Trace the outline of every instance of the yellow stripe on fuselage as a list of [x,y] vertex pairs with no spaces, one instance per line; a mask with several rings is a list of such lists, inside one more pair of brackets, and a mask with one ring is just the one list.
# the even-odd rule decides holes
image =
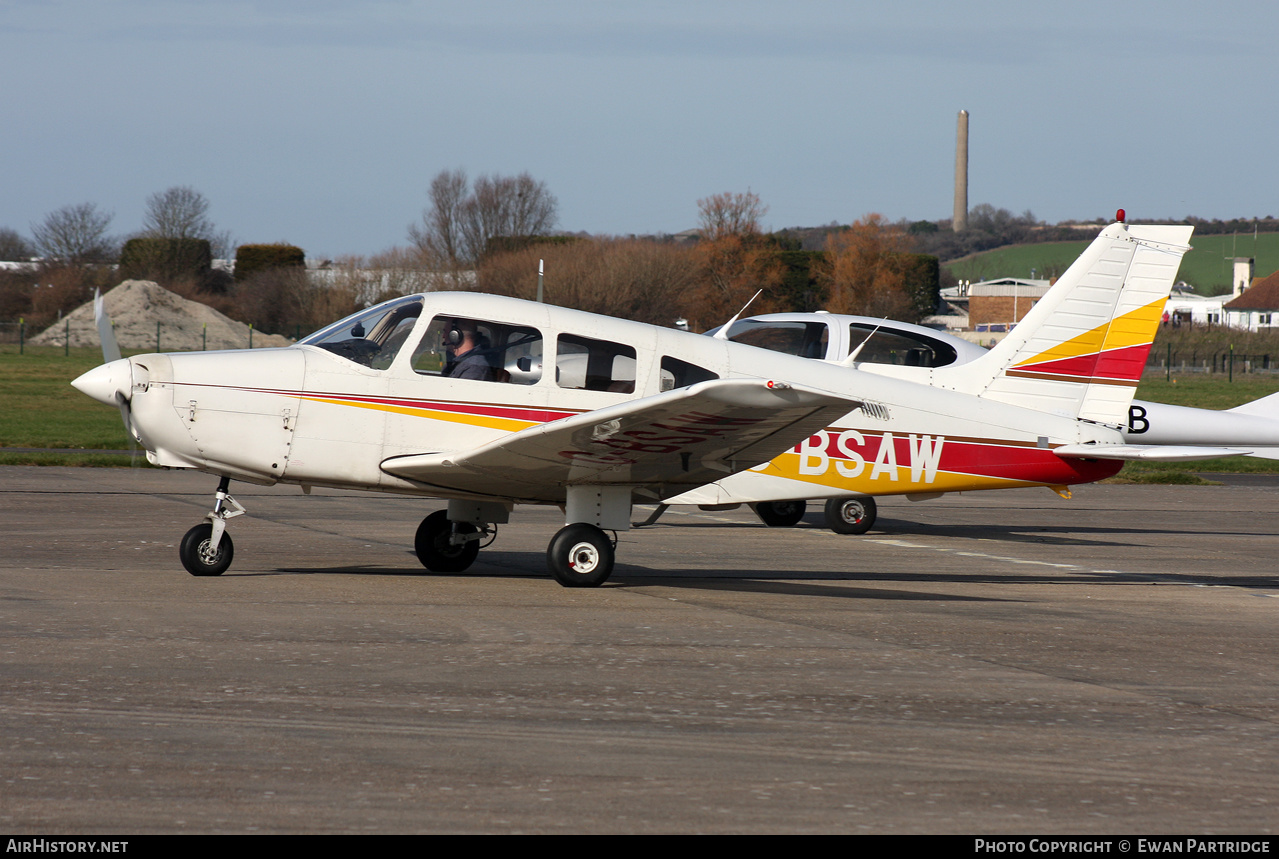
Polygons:
[[303,399],[334,405],[363,408],[467,425],[514,432],[534,426],[537,422],[493,416],[473,414],[372,402],[365,402],[331,398],[308,396],[303,396]]

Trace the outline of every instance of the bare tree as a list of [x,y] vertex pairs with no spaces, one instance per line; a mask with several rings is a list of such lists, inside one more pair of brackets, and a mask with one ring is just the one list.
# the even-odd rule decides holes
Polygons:
[[99,211],[95,203],[84,203],[73,206],[67,206],[50,213],[39,223],[30,226],[37,251],[47,259],[79,264],[106,261],[116,254],[115,241],[106,233],[114,214]]
[[27,261],[35,255],[32,246],[17,231],[7,227],[0,229],[0,260],[9,261]]
[[228,258],[234,247],[234,240],[228,231],[218,232],[214,224],[208,217],[209,203],[202,193],[189,186],[174,186],[162,192],[157,192],[147,197],[142,233],[144,237],[178,239],[204,239],[210,242],[213,254],[217,258]]
[[207,215],[210,203],[201,193],[188,186],[174,186],[162,192],[156,192],[147,198],[142,232],[148,237],[182,239],[209,239],[213,231],[213,225]]
[[688,248],[673,244],[631,239],[582,239],[562,244],[533,247],[510,252],[489,254],[478,269],[478,288],[482,291],[531,299],[537,294],[538,262],[544,259],[546,272],[546,300],[553,304],[662,325],[671,325],[680,313],[680,303],[693,285],[694,271]]
[[554,227],[557,219],[558,202],[545,183],[534,180],[527,172],[513,177],[497,175],[479,177],[470,190],[465,172],[460,169],[438,173],[429,190],[431,206],[423,212],[422,221],[409,227],[409,238],[420,250],[453,268],[475,265],[487,250],[490,240],[497,237],[522,237],[548,234]]
[[713,195],[698,201],[701,238],[713,242],[725,236],[755,236],[761,232],[761,222],[768,209],[762,202],[759,196],[749,190],[744,193],[725,193]]
[[430,207],[423,211],[421,224],[410,224],[408,237],[423,256],[430,260],[441,261],[454,268],[461,258],[461,210],[469,192],[469,181],[464,170],[460,169],[453,171],[445,170],[436,175],[429,188]]

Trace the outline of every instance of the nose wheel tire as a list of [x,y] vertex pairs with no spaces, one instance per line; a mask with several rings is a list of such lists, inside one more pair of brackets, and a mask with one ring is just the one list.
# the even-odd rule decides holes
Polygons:
[[600,528],[584,523],[575,523],[567,526],[559,531],[552,540],[547,551],[547,565],[555,580],[565,587],[595,587],[604,583],[609,577],[613,569],[615,553],[611,540]]
[[[444,573],[459,573],[469,568],[477,558],[479,550],[479,540],[472,540],[456,545],[449,542],[453,532],[453,523],[448,518],[446,511],[440,510],[426,517],[418,527],[415,537],[415,549],[419,560],[429,571]],[[470,523],[458,523],[457,534],[462,535],[475,535],[478,529]]]
[[792,527],[800,522],[806,512],[806,502],[802,500],[792,501],[761,502],[753,506],[756,514],[764,524],[770,527]]
[[870,530],[877,518],[877,505],[872,497],[856,497],[854,498],[833,498],[826,501],[824,513],[825,524],[833,531],[840,534],[863,534]]
[[219,576],[231,565],[234,551],[230,535],[223,532],[216,552],[211,550],[212,525],[206,522],[192,528],[184,535],[179,548],[180,559],[185,569],[193,576]]

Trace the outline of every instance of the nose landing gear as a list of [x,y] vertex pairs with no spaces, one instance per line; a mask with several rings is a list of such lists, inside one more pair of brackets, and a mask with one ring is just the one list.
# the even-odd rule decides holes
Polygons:
[[228,569],[233,559],[234,549],[230,535],[225,533],[226,520],[243,514],[247,511],[228,492],[230,478],[222,477],[216,490],[213,510],[205,516],[209,521],[195,526],[184,535],[179,547],[179,556],[184,567],[192,576],[218,576]]

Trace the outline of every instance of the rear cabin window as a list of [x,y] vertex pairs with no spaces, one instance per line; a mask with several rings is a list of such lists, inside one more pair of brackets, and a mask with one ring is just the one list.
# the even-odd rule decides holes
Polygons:
[[944,342],[918,334],[882,328],[876,330],[874,324],[852,323],[850,327],[850,350],[855,350],[870,335],[869,341],[858,355],[858,362],[925,367],[941,367],[953,363],[957,357],[955,349]]
[[666,391],[684,387],[701,382],[720,378],[716,373],[696,365],[667,356],[663,356],[660,366],[660,391]]
[[526,385],[536,384],[542,377],[543,338],[539,331],[528,327],[462,317],[435,317],[429,324],[412,357],[412,368],[420,375]]
[[791,355],[809,358],[822,359],[826,357],[829,336],[827,324],[819,322],[804,322],[754,321],[749,320],[735,323],[728,338],[732,341]]
[[562,388],[629,394],[634,392],[636,375],[636,350],[629,345],[571,335],[561,335],[558,339],[556,362],[556,383]]

